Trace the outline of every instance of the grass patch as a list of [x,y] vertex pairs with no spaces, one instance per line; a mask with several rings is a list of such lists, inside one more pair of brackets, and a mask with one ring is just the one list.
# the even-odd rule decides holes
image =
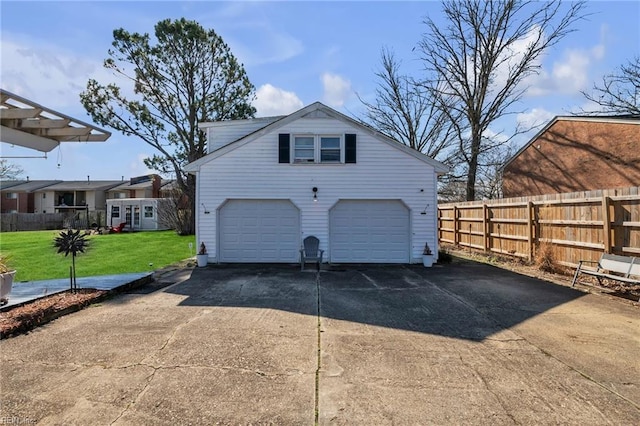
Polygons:
[[[89,244],[87,250],[76,258],[77,277],[152,271],[194,255],[195,251],[190,253],[189,242],[195,247],[195,236],[179,236],[173,231],[151,231],[119,234],[92,235],[88,237]],[[15,281],[27,281],[62,278],[68,278],[71,258],[57,253],[53,246],[53,241],[60,231],[26,231],[22,232],[3,232],[0,238],[0,251],[7,256],[9,265],[17,270]]]

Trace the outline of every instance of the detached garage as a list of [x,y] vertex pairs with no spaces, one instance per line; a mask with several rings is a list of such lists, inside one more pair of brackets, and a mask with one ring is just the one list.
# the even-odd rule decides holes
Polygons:
[[420,263],[425,242],[437,253],[437,176],[448,171],[446,166],[379,133],[320,103],[315,103],[287,116],[201,123],[199,127],[207,133],[209,154],[186,166],[186,171],[196,176],[196,223],[197,245],[203,242],[207,245],[209,262],[259,262],[297,263],[303,240],[309,236],[317,236],[325,253],[324,260],[333,263]]

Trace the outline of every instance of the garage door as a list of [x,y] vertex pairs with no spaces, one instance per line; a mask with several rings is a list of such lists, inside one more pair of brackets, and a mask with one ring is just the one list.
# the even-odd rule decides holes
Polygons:
[[341,200],[332,209],[330,213],[330,256],[332,262],[341,263],[409,263],[409,212],[407,208],[402,202],[395,200]]
[[220,262],[244,262],[248,263],[279,262],[295,262],[299,260],[300,217],[299,210],[289,200],[229,200],[220,210],[219,234],[220,238]]

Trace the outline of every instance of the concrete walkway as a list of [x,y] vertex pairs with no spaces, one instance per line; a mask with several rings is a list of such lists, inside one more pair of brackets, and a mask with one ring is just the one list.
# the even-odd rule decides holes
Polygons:
[[[13,306],[49,295],[65,291],[70,288],[70,282],[68,278],[64,279],[42,280],[38,281],[14,282],[11,293],[8,296],[8,303],[0,307],[0,311],[7,309]],[[134,273],[84,277],[78,277],[77,282],[78,288],[83,289],[112,290],[151,275],[149,272],[143,273]]]
[[589,425],[612,424],[640,424],[640,307],[606,296],[589,294],[470,261],[427,269],[402,265],[334,267],[318,274],[285,265],[245,265],[211,266],[184,272],[183,281],[150,294],[126,293],[79,312],[61,318],[30,333],[0,341],[1,418],[16,424],[117,425],[231,424],[324,425],[484,424],[488,425],[549,424]]

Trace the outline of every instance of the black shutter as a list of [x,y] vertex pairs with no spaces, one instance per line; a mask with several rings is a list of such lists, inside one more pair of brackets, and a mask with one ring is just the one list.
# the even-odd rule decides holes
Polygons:
[[356,134],[345,134],[345,163],[356,163]]
[[279,134],[279,163],[290,163],[290,134]]

